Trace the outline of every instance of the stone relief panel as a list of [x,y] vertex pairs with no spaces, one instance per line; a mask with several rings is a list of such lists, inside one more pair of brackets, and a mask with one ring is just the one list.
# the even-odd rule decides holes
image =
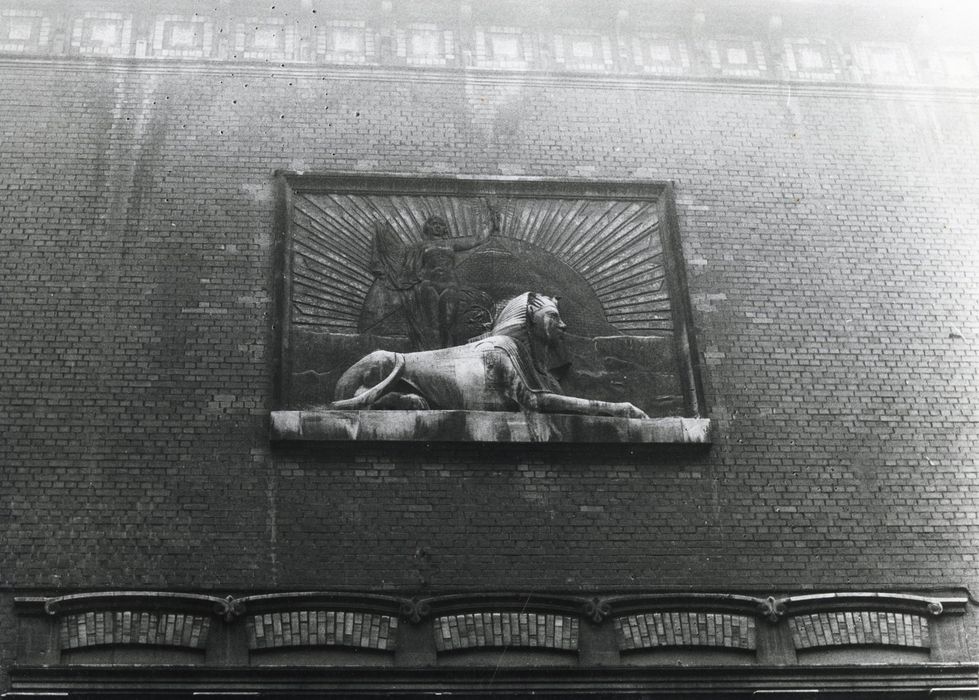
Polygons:
[[73,52],[85,55],[112,56],[127,52],[130,48],[133,25],[132,15],[114,12],[87,12],[73,22],[71,34],[71,45]]
[[158,18],[153,31],[152,45],[152,55],[167,58],[207,58],[213,45],[214,23],[194,16],[165,15]]
[[287,411],[455,411],[574,414],[636,420],[700,415],[702,408],[690,342],[687,303],[666,186],[569,182],[448,180],[283,174],[281,178],[281,273],[279,333],[282,338],[277,408]]
[[51,21],[38,10],[14,10],[6,9],[0,11],[0,51],[7,52],[41,52],[45,50],[49,43],[51,31]]

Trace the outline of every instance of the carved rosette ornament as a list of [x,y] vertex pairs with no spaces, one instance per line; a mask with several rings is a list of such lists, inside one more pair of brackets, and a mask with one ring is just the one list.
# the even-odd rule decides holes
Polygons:
[[605,600],[596,597],[586,602],[584,609],[585,614],[594,624],[600,624],[611,612],[611,605]]
[[407,599],[402,602],[400,609],[401,616],[407,619],[414,624],[420,623],[422,619],[428,617],[431,613],[430,604],[424,600],[416,599]]
[[770,596],[762,602],[762,610],[765,618],[772,623],[776,623],[786,613],[786,606],[784,601]]
[[217,602],[214,607],[214,612],[219,616],[223,618],[226,622],[230,622],[245,612],[245,604],[240,599],[236,599],[232,596],[228,594],[224,599]]

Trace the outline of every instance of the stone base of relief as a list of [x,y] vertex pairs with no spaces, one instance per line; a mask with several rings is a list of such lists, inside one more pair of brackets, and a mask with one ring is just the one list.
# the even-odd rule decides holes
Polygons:
[[582,415],[479,411],[403,411],[395,410],[331,411],[276,411],[272,412],[271,435],[273,440],[330,441],[425,441],[436,442],[563,443],[631,443],[706,444],[710,442],[710,419],[672,417],[646,420]]

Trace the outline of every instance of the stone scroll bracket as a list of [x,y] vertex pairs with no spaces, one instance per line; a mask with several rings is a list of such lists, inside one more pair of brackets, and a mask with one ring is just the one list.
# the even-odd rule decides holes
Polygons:
[[631,443],[685,445],[709,445],[712,437],[712,421],[704,418],[666,418],[641,420],[562,414],[536,414],[478,411],[272,411],[269,435],[273,441],[312,441],[371,442],[376,441],[445,442],[550,443]]

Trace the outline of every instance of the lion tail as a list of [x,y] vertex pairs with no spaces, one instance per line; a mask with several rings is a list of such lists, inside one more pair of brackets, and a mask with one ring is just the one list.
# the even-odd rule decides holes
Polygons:
[[393,353],[395,357],[395,365],[389,374],[377,384],[352,398],[335,401],[329,404],[328,408],[332,410],[346,410],[367,408],[383,395],[389,386],[399,378],[405,366],[405,359],[403,353]]

